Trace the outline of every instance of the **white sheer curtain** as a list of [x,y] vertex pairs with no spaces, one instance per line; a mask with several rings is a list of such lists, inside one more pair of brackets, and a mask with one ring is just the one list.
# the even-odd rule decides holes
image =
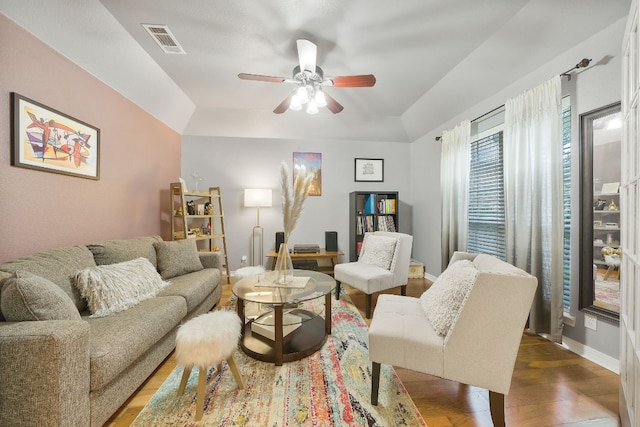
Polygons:
[[442,137],[441,171],[442,219],[441,257],[442,269],[445,269],[454,251],[459,250],[463,251],[467,249],[468,219],[468,196],[470,152],[470,121],[466,120],[451,130],[444,131]]
[[560,77],[556,76],[541,85],[507,101],[505,107],[504,159],[506,243],[507,261],[529,272],[538,278],[539,285],[530,316],[530,328],[537,333],[549,333],[553,341],[560,342],[562,337],[563,307],[562,301],[563,279],[563,205],[561,87]]

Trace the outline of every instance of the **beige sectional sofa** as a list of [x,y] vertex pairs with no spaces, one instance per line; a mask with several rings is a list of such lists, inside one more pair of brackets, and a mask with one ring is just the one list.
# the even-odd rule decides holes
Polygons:
[[[159,236],[146,236],[138,238],[104,241],[89,245],[56,248],[0,264],[0,426],[102,426],[174,349],[176,328],[187,319],[210,310],[219,302],[221,294],[221,257],[214,253],[198,253],[192,241],[163,242]],[[125,274],[127,285],[125,291],[135,289],[143,268],[136,268],[140,263],[153,265],[154,274],[162,279],[154,297],[147,296],[131,307],[99,317],[95,316],[95,302],[78,283],[80,277],[90,277],[91,285],[109,276],[121,266],[134,266],[133,272]]]

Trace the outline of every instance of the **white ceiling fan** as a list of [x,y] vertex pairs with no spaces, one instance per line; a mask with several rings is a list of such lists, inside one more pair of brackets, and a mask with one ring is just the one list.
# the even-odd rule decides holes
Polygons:
[[297,45],[299,64],[293,68],[292,78],[277,77],[243,73],[238,74],[239,79],[262,81],[277,83],[293,83],[298,86],[289,96],[272,111],[277,114],[283,114],[287,109],[300,110],[306,105],[306,111],[310,114],[316,114],[321,108],[326,106],[333,114],[338,113],[343,110],[343,106],[323,90],[323,86],[340,87],[371,87],[375,85],[376,80],[373,74],[329,77],[325,77],[322,69],[316,65],[317,47],[313,42],[305,39],[297,39]]

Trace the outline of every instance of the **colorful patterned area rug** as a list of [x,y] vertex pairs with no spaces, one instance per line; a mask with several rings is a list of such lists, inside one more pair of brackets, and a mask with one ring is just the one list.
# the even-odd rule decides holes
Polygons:
[[279,366],[251,359],[239,349],[235,351],[234,358],[243,377],[245,388],[239,391],[231,372],[225,362],[221,375],[212,380],[213,369],[209,370],[203,417],[200,422],[194,422],[198,369],[193,370],[183,396],[176,396],[183,369],[176,368],[137,417],[131,426],[247,426],[274,427],[297,426],[427,426],[392,367],[382,364],[378,406],[370,405],[371,371],[368,350],[367,325],[346,294],[339,301],[332,300],[332,334],[318,352],[304,359]]

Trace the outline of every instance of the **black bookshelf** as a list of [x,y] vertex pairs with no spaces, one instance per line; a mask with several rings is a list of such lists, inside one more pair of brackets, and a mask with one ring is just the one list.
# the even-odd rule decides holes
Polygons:
[[390,191],[355,191],[350,193],[349,198],[349,257],[351,262],[356,261],[358,257],[359,252],[365,233],[371,231],[398,231],[398,215],[399,203],[398,192]]

